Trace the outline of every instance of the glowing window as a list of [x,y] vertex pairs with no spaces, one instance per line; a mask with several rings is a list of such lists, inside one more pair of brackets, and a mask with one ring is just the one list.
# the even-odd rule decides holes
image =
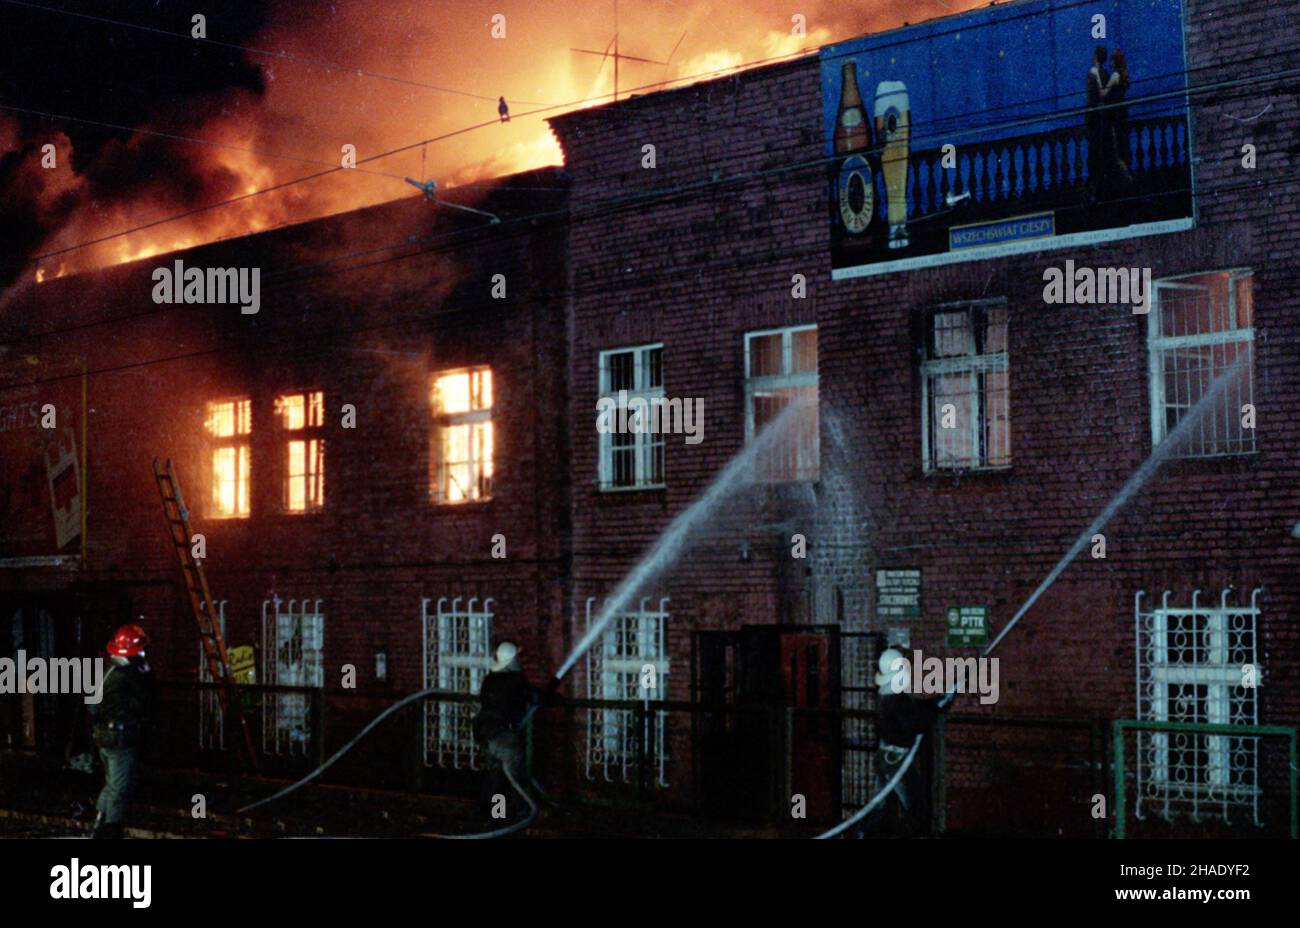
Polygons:
[[324,414],[324,400],[322,391],[280,395],[276,400],[276,412],[284,431],[298,433],[285,442],[285,465],[282,503],[287,512],[306,512],[320,510],[324,505],[324,468],[325,440],[323,436]]
[[477,367],[440,373],[434,376],[431,401],[434,423],[431,447],[431,498],[438,503],[458,503],[490,499],[493,468],[493,449],[494,435],[492,417],[493,389],[491,368]]
[[249,436],[251,432],[251,401],[246,398],[208,403],[205,426],[211,438],[211,498],[212,514],[217,517],[230,518],[248,517],[250,511],[249,506],[250,454]]

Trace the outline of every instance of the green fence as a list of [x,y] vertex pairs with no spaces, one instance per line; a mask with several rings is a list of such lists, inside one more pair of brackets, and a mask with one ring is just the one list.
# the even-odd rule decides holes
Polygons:
[[[1249,806],[1240,797],[1254,797],[1256,818],[1260,798],[1284,783],[1288,793],[1290,838],[1297,838],[1297,729],[1275,725],[1244,725],[1120,719],[1112,722],[1115,822],[1114,837],[1122,840],[1127,834],[1127,773],[1141,771],[1144,763],[1157,769],[1147,771],[1147,783],[1163,789],[1167,808],[1171,791],[1177,791],[1179,803],[1192,806],[1194,814],[1217,806],[1229,807],[1228,795],[1235,796],[1232,805]],[[1259,763],[1259,741],[1278,738],[1286,742],[1286,770],[1270,770]],[[1126,760],[1125,736],[1130,730],[1149,739],[1135,750],[1133,771]],[[1250,780],[1238,776],[1234,759],[1253,750],[1254,765],[1240,765],[1252,775]],[[1233,754],[1227,765],[1212,760],[1214,753]]]

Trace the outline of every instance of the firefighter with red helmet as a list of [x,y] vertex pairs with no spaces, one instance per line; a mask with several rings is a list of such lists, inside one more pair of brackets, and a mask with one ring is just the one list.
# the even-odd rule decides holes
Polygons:
[[153,674],[146,660],[148,637],[141,624],[130,624],[119,629],[106,649],[112,664],[102,682],[102,698],[98,704],[90,706],[93,736],[105,768],[105,785],[97,800],[98,813],[93,834],[95,838],[122,837],[124,813],[135,783],[137,766],[137,753],[145,720],[151,707],[154,695]]

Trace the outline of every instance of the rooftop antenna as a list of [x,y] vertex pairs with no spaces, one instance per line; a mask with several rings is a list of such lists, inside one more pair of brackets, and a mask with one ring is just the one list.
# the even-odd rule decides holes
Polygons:
[[[667,62],[621,54],[619,50],[619,17],[618,0],[614,0],[615,32],[612,40],[614,67],[614,100],[617,101],[619,97],[619,60],[627,60],[643,63],[667,65]],[[602,66],[605,58],[611,57],[608,45],[604,52],[584,49],[570,48],[573,52],[597,55],[602,58]]]
[[405,181],[421,190],[430,202],[484,216],[490,219],[492,224],[500,223],[500,218],[492,213],[439,199],[435,195],[437,185],[435,180],[431,179],[423,183],[407,177]]

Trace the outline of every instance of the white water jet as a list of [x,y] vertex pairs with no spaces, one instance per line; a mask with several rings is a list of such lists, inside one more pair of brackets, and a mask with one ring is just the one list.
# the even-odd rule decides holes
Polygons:
[[1084,531],[1008,623],[982,653],[987,656],[1052,584],[1095,535],[1131,498],[1154,474],[1169,455],[1173,453],[1187,438],[1193,427],[1226,389],[1233,378],[1244,373],[1248,368],[1237,363],[1224,372],[1210,387],[1130,478]]
[[599,638],[614,617],[622,612],[640,589],[676,558],[693,528],[712,513],[738,486],[748,482],[751,467],[758,455],[769,449],[777,439],[811,404],[799,401],[788,406],[730,461],[700,496],[688,507],[676,516],[651,548],[633,568],[606,601],[598,616],[553,677],[555,681],[561,680],[584,654]]

